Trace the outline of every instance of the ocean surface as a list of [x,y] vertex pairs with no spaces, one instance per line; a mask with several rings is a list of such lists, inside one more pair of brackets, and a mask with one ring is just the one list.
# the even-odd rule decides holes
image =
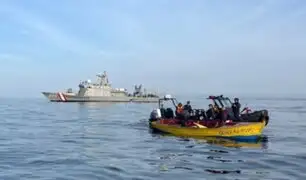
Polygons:
[[[241,99],[242,107],[246,104],[253,109],[269,109],[271,120],[264,132],[265,141],[250,143],[235,142],[216,139],[205,139],[201,140],[177,138],[177,137],[154,134],[149,131],[147,120],[152,109],[157,104],[145,104],[121,103],[117,104],[97,103],[53,103],[44,98],[36,99],[0,99],[0,180],[23,180],[30,179],[49,180],[53,179],[62,180],[74,180],[123,179],[127,180],[174,179],[275,179],[306,179],[306,100],[295,98],[257,98],[247,97]],[[207,107],[208,101],[204,99],[194,97],[189,99],[194,107]]]

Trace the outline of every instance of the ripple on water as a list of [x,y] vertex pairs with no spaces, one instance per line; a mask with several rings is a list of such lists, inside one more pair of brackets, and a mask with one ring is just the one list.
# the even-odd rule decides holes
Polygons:
[[254,102],[258,108],[271,107],[271,121],[264,133],[268,137],[266,142],[248,143],[231,142],[219,139],[197,140],[190,138],[181,138],[150,133],[147,122],[148,114],[154,106],[150,105],[128,104],[104,104],[92,103],[88,104],[68,103],[49,103],[45,101],[0,101],[0,113],[1,117],[0,126],[0,179],[10,180],[25,179],[95,179],[191,179],[305,179],[304,164],[306,157],[305,151],[306,145],[304,139],[306,135],[304,129],[305,109],[302,102],[296,101],[294,105],[287,101],[260,101]]

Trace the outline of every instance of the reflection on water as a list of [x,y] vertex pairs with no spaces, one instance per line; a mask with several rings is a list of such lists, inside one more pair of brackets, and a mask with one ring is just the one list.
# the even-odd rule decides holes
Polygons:
[[233,140],[224,138],[215,138],[211,137],[207,138],[197,139],[197,142],[202,142],[215,145],[220,145],[225,147],[240,148],[256,148],[267,149],[268,147],[268,139],[266,136],[262,136],[260,139],[252,141]]
[[97,108],[110,107],[115,105],[115,103],[105,102],[78,102],[77,104],[81,106],[79,107],[84,107],[84,106],[88,108]]
[[[169,142],[175,140],[177,145],[173,143],[173,147],[168,150],[169,146],[163,143],[162,147],[162,151],[158,152],[161,160],[162,160],[159,165],[160,171],[173,173],[179,170],[181,171],[204,172],[214,175],[219,174],[219,176],[227,176],[229,173],[233,177],[239,178],[242,174],[254,173],[254,169],[248,169],[248,166],[252,166],[252,153],[256,153],[260,151],[268,149],[268,136],[262,136],[259,140],[248,141],[234,140],[230,139],[213,137],[193,138],[183,138],[172,135],[159,132],[154,132],[150,131],[153,137],[158,138],[162,141],[166,141]],[[255,173],[259,176],[265,176],[267,172],[263,170],[257,169]],[[251,157],[247,157],[244,151],[249,151]],[[242,151],[244,155],[241,154],[241,148],[248,148]],[[181,148],[183,144],[185,148]]]

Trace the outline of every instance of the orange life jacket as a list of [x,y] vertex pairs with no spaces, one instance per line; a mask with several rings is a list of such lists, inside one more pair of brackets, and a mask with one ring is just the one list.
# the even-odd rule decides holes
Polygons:
[[176,112],[179,113],[183,113],[183,109],[184,111],[183,107],[177,107],[177,108]]

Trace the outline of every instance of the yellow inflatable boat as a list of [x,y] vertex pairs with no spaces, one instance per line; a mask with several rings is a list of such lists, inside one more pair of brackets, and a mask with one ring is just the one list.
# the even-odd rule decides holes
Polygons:
[[205,126],[195,122],[191,125],[186,127],[182,127],[182,126],[176,123],[169,123],[169,121],[158,120],[156,121],[150,122],[150,126],[154,129],[163,132],[171,134],[178,136],[189,137],[219,137],[239,139],[252,139],[257,138],[262,135],[262,132],[264,128],[266,123],[265,121],[259,122],[254,122],[244,123],[246,122],[232,124],[228,124],[227,126],[226,122],[223,126],[214,128],[208,128]]

